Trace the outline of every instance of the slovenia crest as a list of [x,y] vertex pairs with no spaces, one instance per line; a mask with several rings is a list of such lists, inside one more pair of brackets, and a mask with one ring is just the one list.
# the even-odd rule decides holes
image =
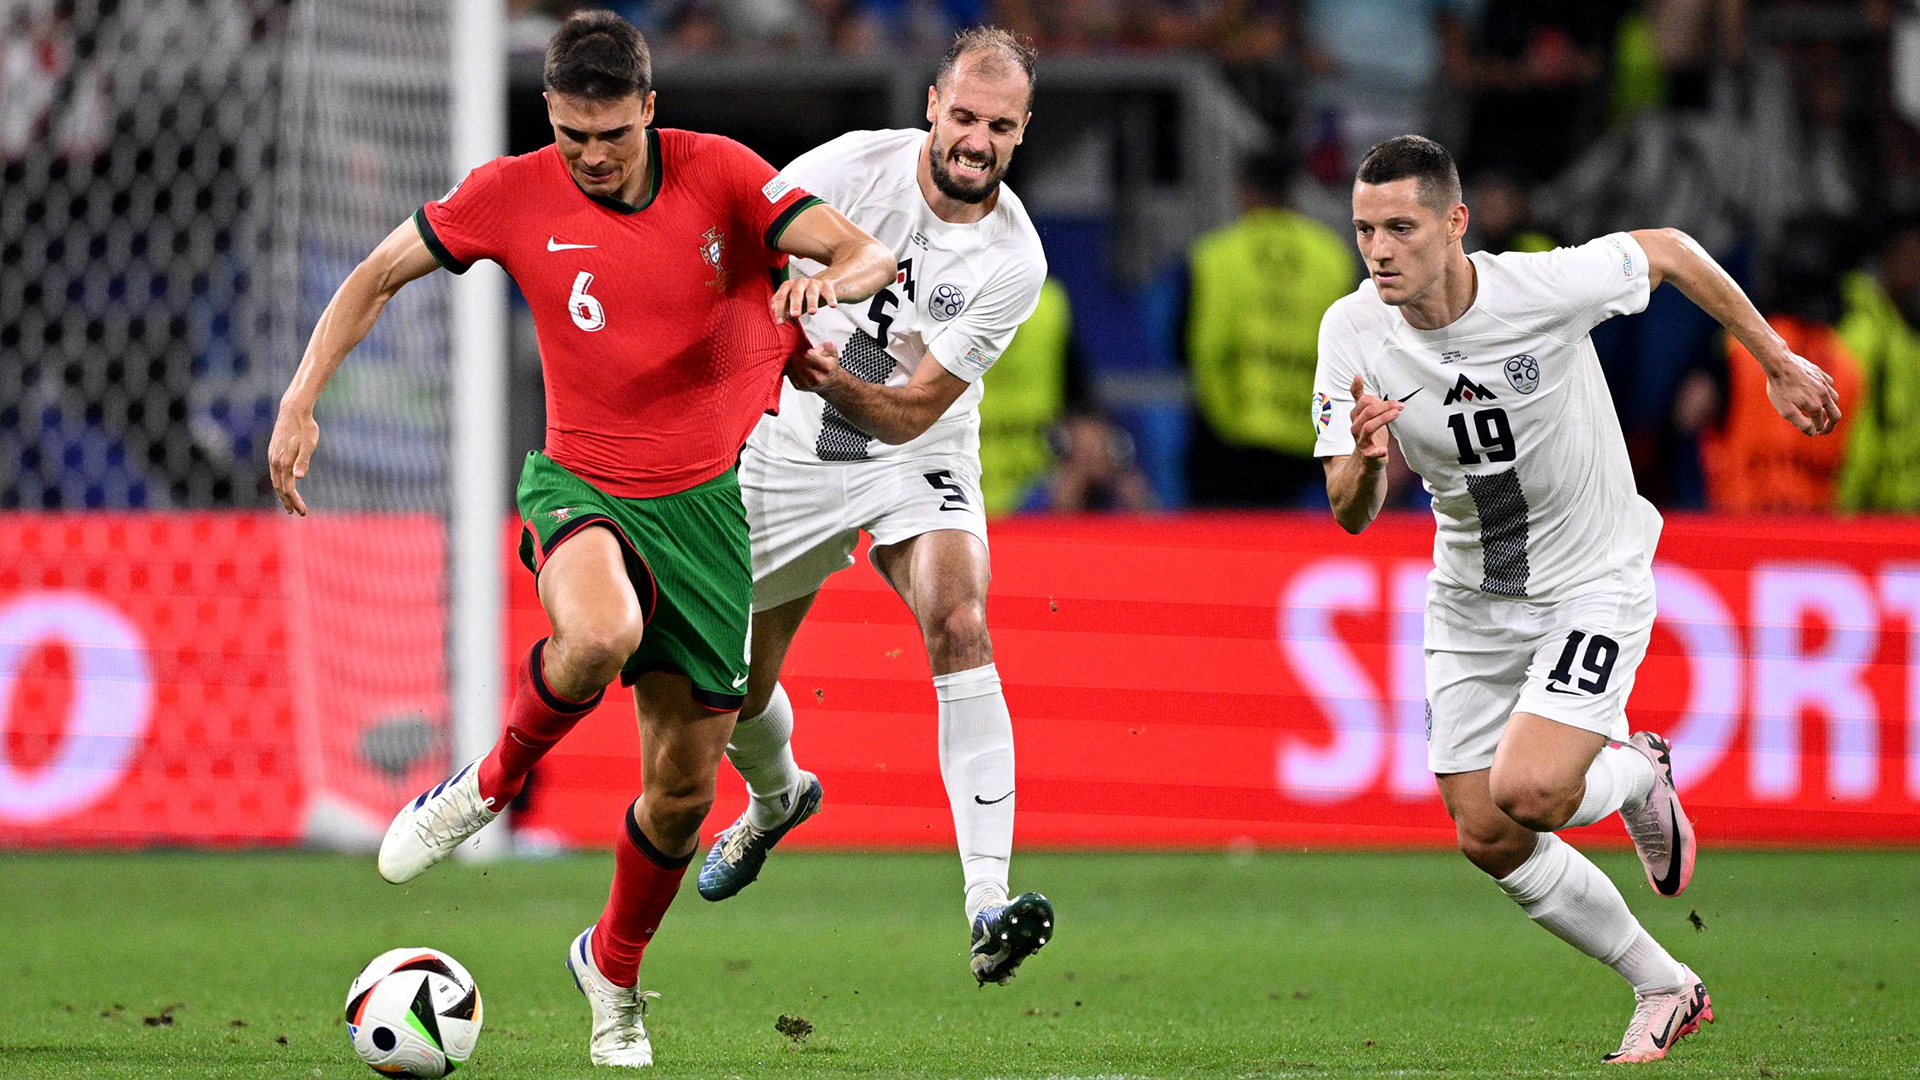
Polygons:
[[1502,369],[1508,381],[1516,391],[1523,395],[1531,394],[1537,389],[1539,382],[1539,368],[1537,360],[1529,355],[1522,354],[1507,358],[1502,364]]

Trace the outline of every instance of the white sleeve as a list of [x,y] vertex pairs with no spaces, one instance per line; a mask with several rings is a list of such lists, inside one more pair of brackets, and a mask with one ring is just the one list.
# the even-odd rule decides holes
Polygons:
[[970,384],[982,377],[997,360],[1018,329],[1035,311],[1046,275],[1045,257],[1037,252],[1008,259],[997,274],[986,283],[976,298],[935,295],[928,298],[929,312],[938,321],[943,304],[961,303],[960,311],[928,341],[928,353],[949,372]]
[[1363,374],[1363,369],[1354,353],[1355,342],[1350,321],[1336,304],[1323,315],[1320,325],[1314,387],[1308,420],[1312,423],[1316,436],[1314,456],[1324,458],[1350,454],[1356,446],[1351,431],[1351,412],[1354,402],[1351,385],[1355,376]]
[[842,135],[798,156],[779,172],[763,191],[769,202],[775,202],[791,188],[800,188],[843,213],[847,213],[848,203],[845,181],[852,171],[848,168],[850,135]]
[[1638,313],[1646,308],[1650,293],[1649,263],[1644,249],[1626,232],[1616,232],[1574,247],[1561,248],[1536,256],[1543,271],[1546,307],[1556,314],[1559,332],[1555,335],[1562,341],[1577,341],[1598,324],[1616,315]]

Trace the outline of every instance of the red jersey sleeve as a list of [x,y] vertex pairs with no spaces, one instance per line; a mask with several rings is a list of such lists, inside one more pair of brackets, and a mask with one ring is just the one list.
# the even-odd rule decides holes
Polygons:
[[509,218],[508,193],[511,186],[502,180],[503,158],[497,158],[476,168],[438,200],[426,203],[413,215],[414,224],[426,246],[442,266],[456,274],[464,273],[474,262],[490,258],[497,260],[504,246]]
[[731,139],[716,137],[711,150],[716,178],[734,208],[735,219],[741,227],[760,239],[768,251],[777,255],[779,238],[794,218],[807,208],[822,201],[778,174],[772,166],[751,149]]

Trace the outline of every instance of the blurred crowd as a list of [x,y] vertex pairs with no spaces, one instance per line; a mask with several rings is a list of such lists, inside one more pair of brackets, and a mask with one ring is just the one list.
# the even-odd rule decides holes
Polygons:
[[[1729,268],[1789,345],[1836,376],[1847,418],[1833,435],[1809,440],[1774,414],[1757,363],[1671,287],[1656,292],[1645,315],[1608,322],[1594,332],[1643,493],[1665,508],[1743,512],[1920,512],[1920,5],[1696,0],[1620,3],[1529,0],[1300,0],[1290,3],[1120,7],[1142,17],[1073,28],[1082,6],[1060,5],[1034,31],[1060,48],[1093,42],[1202,44],[1216,53],[1280,135],[1272,151],[1245,162],[1241,218],[1200,238],[1155,287],[1178,312],[1163,344],[1183,370],[1191,404],[1182,476],[1155,484],[1193,507],[1316,506],[1326,499],[1308,418],[1319,315],[1362,277],[1346,218],[1352,168],[1369,144],[1402,131],[1430,132],[1456,150],[1471,216],[1468,250],[1538,251],[1624,228],[1685,228]],[[1418,507],[1425,495],[1396,455],[1395,503]],[[1294,78],[1252,78],[1258,68]]]
[[[1456,152],[1471,213],[1468,250],[1536,251],[1622,229],[1673,225],[1692,234],[1740,280],[1792,347],[1835,375],[1847,418],[1833,436],[1807,440],[1775,418],[1753,360],[1670,287],[1658,290],[1644,314],[1595,331],[1642,491],[1662,507],[1740,511],[1920,511],[1920,0],[968,0],[598,0],[641,26],[661,52],[875,55],[923,65],[963,26],[989,20],[1030,36],[1046,56],[1168,51],[1209,56],[1271,140],[1240,164],[1241,213],[1125,294],[1142,327],[1119,336],[1171,376],[1143,389],[1141,359],[1078,347],[1072,295],[1056,281],[989,381],[981,447],[989,503],[996,512],[1308,506],[1325,501],[1308,413],[1320,313],[1361,279],[1346,203],[1354,164],[1372,143],[1409,130],[1433,135]],[[249,505],[266,500],[256,445],[272,409],[237,335],[251,272],[223,198],[245,199],[240,150],[260,120],[237,105],[259,93],[190,86],[202,108],[148,107],[147,95],[124,88],[113,105],[107,29],[144,42],[180,23],[238,50],[279,40],[288,24],[286,0],[175,0],[170,22],[116,1],[31,0],[0,20],[0,166],[11,192],[0,230],[9,269],[0,288],[0,506]],[[537,51],[579,0],[507,0],[513,48]],[[1420,486],[1403,472],[1392,486],[1398,503],[1419,505]],[[240,402],[202,403],[218,375]],[[1096,258],[1067,243],[1055,268]],[[101,367],[99,342],[115,342],[120,358]],[[1141,420],[1144,399],[1174,416]]]
[[[828,49],[851,55],[934,53],[959,27],[990,20],[1031,37],[1044,56],[1090,51],[1178,51],[1210,54],[1248,105],[1277,134],[1271,151],[1246,162],[1243,217],[1203,238],[1152,287],[1180,313],[1161,343],[1183,369],[1191,405],[1180,477],[1147,476],[1136,459],[1133,434],[1101,412],[1100,362],[1076,357],[1063,296],[1047,327],[1023,330],[1022,373],[996,372],[984,412],[989,501],[1002,511],[1313,505],[1325,498],[1307,415],[1319,314],[1362,273],[1344,222],[1352,168],[1370,144],[1409,130],[1437,136],[1457,153],[1472,217],[1468,249],[1538,251],[1619,229],[1671,225],[1691,232],[1743,282],[1781,335],[1840,382],[1847,419],[1833,436],[1807,440],[1774,416],[1753,360],[1671,288],[1657,294],[1645,315],[1595,332],[1643,492],[1663,507],[1746,511],[1920,511],[1920,5],[1910,0],[973,0],[622,0],[610,3],[671,50]],[[568,0],[512,0],[522,39],[536,43],[576,5]],[[1418,506],[1420,487],[1398,463],[1397,501]]]

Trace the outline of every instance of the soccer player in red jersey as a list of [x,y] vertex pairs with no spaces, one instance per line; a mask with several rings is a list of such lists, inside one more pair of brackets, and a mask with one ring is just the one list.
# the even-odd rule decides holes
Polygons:
[[[321,317],[283,403],[268,453],[275,490],[290,513],[307,513],[298,489],[319,438],[313,410],[328,379],[402,286],[442,266],[458,274],[480,259],[494,259],[514,278],[534,314],[546,386],[546,450],[529,455],[517,493],[525,530],[520,547],[553,628],[520,667],[505,730],[494,749],[401,809],[381,846],[379,872],[397,884],[419,875],[483,826],[518,792],[531,766],[598,702],[616,676],[633,687],[643,749],[642,792],[623,819],[609,901],[600,920],[572,942],[567,961],[594,1012],[590,1056],[595,1064],[649,1065],[652,1055],[642,1020],[648,995],[636,990],[638,964],[693,855],[748,677],[749,534],[733,463],[760,415],[777,406],[783,367],[805,350],[795,318],[875,293],[897,273],[891,253],[734,140],[655,127],[649,53],[638,31],[616,15],[592,11],[567,20],[546,52],[546,98],[556,142],[532,154],[489,161],[393,232],[346,279]],[[825,262],[824,273],[773,286],[787,254]]]

